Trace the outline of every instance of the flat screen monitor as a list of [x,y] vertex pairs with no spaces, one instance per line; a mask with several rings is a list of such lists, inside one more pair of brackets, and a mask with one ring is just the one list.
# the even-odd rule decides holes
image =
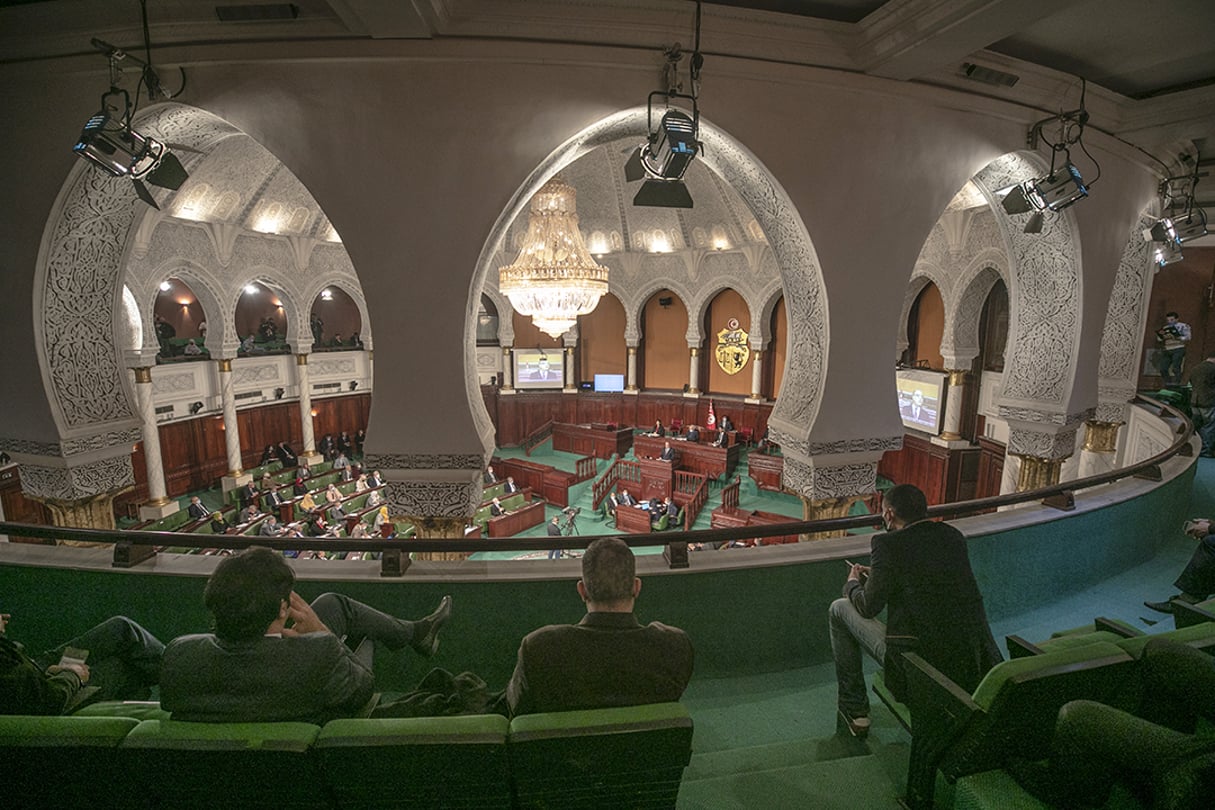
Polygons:
[[563,387],[564,377],[563,363],[564,353],[560,348],[548,350],[536,348],[537,349],[517,349],[513,350],[515,387],[520,390],[539,389],[559,389]]
[[906,428],[934,435],[940,434],[946,395],[947,377],[946,373],[917,369],[896,369],[896,383],[899,409],[902,422]]
[[594,390],[597,392],[624,392],[624,374],[594,374]]

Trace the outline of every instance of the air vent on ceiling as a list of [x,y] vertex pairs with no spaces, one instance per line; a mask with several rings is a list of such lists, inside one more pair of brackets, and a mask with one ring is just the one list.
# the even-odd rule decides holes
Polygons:
[[239,393],[234,396],[234,400],[242,400],[256,398],[264,398],[263,392],[259,390],[257,391],[251,391]]
[[268,4],[236,5],[220,5],[215,7],[217,18],[222,22],[252,22],[296,19],[299,14],[299,7],[292,3],[270,3]]
[[973,80],[996,86],[1013,87],[1019,80],[1019,76],[971,63],[962,63],[962,74]]

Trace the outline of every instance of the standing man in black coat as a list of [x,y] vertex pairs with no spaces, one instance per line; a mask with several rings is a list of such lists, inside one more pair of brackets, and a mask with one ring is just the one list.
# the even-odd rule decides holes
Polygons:
[[[927,499],[916,486],[904,484],[892,488],[883,497],[882,516],[888,531],[872,538],[870,566],[852,564],[841,598],[830,604],[829,627],[838,684],[839,729],[861,738],[869,733],[869,703],[862,667],[862,651],[883,664],[885,682],[896,699],[906,700],[906,684],[901,653],[915,652],[968,692],[972,691],[989,669],[1003,659],[987,624],[983,600],[970,565],[965,537],[954,527],[927,519]],[[887,612],[887,626],[875,618],[884,608]]]

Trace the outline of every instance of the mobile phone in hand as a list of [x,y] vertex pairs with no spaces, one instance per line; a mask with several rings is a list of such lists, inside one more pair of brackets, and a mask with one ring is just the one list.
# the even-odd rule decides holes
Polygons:
[[59,662],[59,666],[66,667],[73,665],[83,665],[86,661],[90,651],[71,647],[68,647],[64,649]]

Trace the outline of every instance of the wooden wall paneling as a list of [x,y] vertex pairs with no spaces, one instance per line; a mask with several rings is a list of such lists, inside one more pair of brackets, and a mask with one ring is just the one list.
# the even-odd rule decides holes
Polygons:
[[975,498],[981,498],[993,496],[1000,494],[1006,450],[1005,445],[982,436],[979,440],[979,457],[976,480]]
[[[0,502],[3,506],[4,521],[49,525],[51,521],[47,510],[41,503],[25,497],[21,488],[19,466],[13,465],[0,470]],[[54,545],[54,541],[12,537],[12,542],[26,542],[35,544]]]

